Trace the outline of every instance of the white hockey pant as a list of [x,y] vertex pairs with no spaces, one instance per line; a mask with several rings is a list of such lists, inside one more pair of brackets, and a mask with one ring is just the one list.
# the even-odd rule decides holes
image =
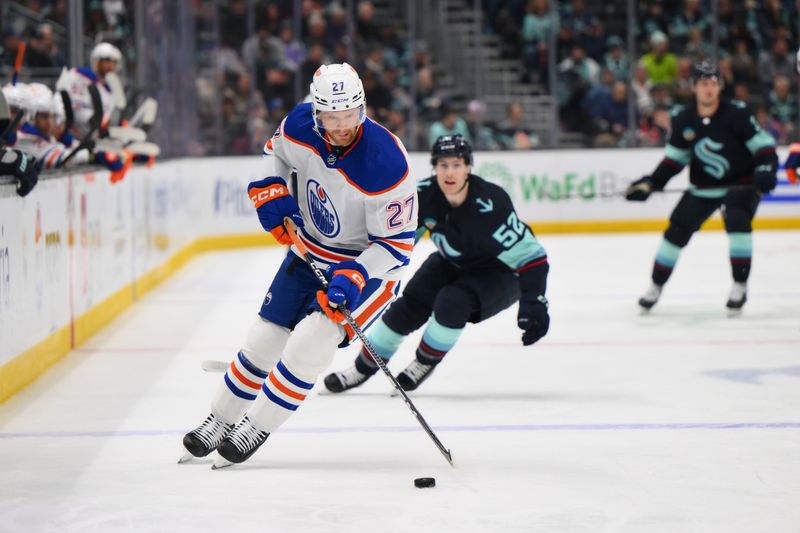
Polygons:
[[225,422],[235,424],[240,420],[258,394],[267,375],[279,359],[289,338],[289,330],[258,317],[248,331],[240,352],[236,354],[212,400],[211,411]]
[[272,432],[285,422],[303,402],[321,373],[330,366],[338,346],[345,334],[342,326],[333,322],[321,312],[314,312],[301,321],[291,334],[283,352],[283,356],[271,371],[255,401],[247,414],[254,426],[263,431]]

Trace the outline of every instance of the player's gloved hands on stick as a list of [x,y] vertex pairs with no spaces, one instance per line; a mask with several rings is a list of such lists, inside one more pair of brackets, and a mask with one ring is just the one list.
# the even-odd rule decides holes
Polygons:
[[546,334],[549,328],[548,302],[544,295],[523,294],[519,302],[518,321],[518,327],[523,330],[522,339],[523,345],[527,346],[536,342]]
[[754,183],[757,189],[762,193],[766,194],[775,189],[777,182],[777,175],[775,169],[772,164],[763,164],[756,166],[754,173]]
[[351,311],[355,308],[359,301],[363,290],[369,278],[366,269],[356,261],[348,259],[328,268],[327,275],[330,281],[327,293],[322,291],[318,291],[317,300],[321,308],[332,321],[339,322],[344,322],[345,318],[340,309],[345,308]]
[[625,199],[629,201],[643,201],[647,200],[653,190],[653,185],[650,176],[645,176],[631,183],[625,192]]
[[284,218],[288,216],[292,219],[297,227],[303,227],[304,223],[296,199],[289,194],[288,187],[284,179],[278,176],[272,176],[264,179],[252,182],[248,186],[248,195],[253,202],[258,214],[259,220],[263,228],[272,234],[280,244],[291,245],[292,241],[283,224]]
[[645,176],[631,183],[625,192],[625,198],[629,201],[644,201],[648,199],[653,190],[653,184],[650,176]]

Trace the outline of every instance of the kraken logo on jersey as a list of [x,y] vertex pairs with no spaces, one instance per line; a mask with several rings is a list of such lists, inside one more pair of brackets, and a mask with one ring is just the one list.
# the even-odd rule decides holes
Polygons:
[[449,243],[444,235],[440,233],[432,233],[431,238],[438,249],[439,249],[440,253],[446,257],[457,257],[461,256],[461,253],[452,247]]
[[309,179],[307,183],[307,193],[308,205],[312,220],[315,226],[320,233],[327,237],[335,237],[340,231],[341,227],[338,215],[331,199],[317,180]]
[[730,163],[726,158],[718,153],[723,147],[722,143],[716,142],[709,138],[704,138],[695,144],[694,149],[694,153],[703,164],[704,162],[703,170],[708,174],[718,179],[722,179],[728,172],[730,168]]

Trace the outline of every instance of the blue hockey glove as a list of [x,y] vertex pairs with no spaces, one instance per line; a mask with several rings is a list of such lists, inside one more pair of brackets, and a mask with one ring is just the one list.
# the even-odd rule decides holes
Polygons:
[[653,190],[653,184],[650,176],[645,176],[631,183],[625,192],[625,199],[629,201],[643,201],[647,200]]
[[103,151],[93,152],[90,162],[99,164],[114,172],[121,170],[125,161],[119,156],[113,153]]
[[533,344],[546,335],[549,328],[548,302],[544,295],[523,294],[519,302],[518,321],[518,327],[523,330],[522,339],[523,345],[527,346]]
[[317,294],[317,300],[322,310],[333,320],[337,322],[344,322],[344,316],[341,312],[336,310],[344,307],[349,310],[353,310],[359,302],[361,294],[369,278],[366,269],[356,261],[346,260],[328,268],[327,276],[331,279],[327,293],[320,290]]
[[756,166],[753,177],[754,183],[756,187],[761,193],[766,194],[773,190],[777,184],[777,176],[776,171],[773,165],[768,163],[764,163]]
[[287,185],[284,179],[278,176],[274,176],[252,182],[248,186],[248,194],[257,211],[259,220],[263,228],[274,236],[280,244],[292,245],[291,239],[282,223],[285,217],[291,217],[297,227],[303,227],[304,223],[297,202],[294,197],[290,195]]

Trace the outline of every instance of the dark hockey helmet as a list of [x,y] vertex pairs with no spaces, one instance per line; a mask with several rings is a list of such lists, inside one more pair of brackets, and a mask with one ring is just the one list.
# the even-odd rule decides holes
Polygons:
[[707,60],[694,64],[692,71],[692,82],[696,83],[700,80],[705,78],[714,79],[721,83],[722,79],[720,75],[719,70],[716,64]]
[[444,157],[461,157],[464,161],[466,165],[472,165],[473,160],[472,153],[472,148],[469,142],[460,134],[444,135],[437,138],[431,150],[431,165],[435,167],[439,158]]

